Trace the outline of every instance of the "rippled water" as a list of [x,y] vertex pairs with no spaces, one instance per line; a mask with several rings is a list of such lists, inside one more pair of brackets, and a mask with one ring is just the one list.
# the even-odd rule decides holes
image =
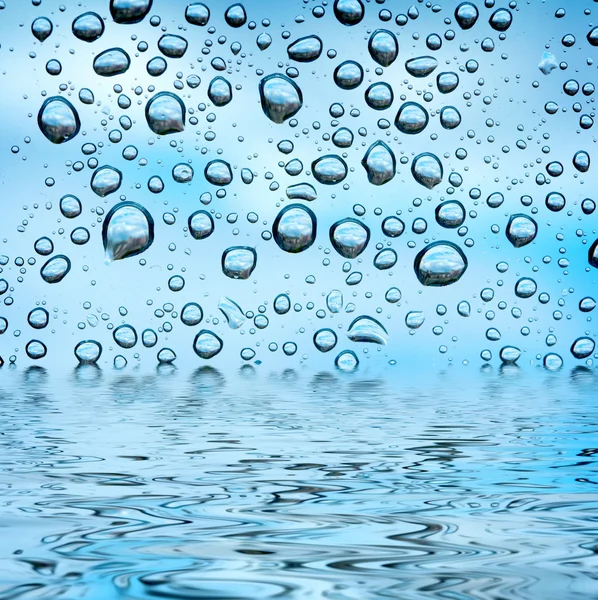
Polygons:
[[595,460],[598,420],[595,371],[582,367],[553,374],[506,365],[501,369],[456,366],[436,373],[358,371],[352,374],[304,369],[268,372],[248,366],[225,373],[208,367],[189,372],[164,364],[156,370],[122,372],[85,365],[62,375],[39,367],[3,369],[0,380],[1,414],[0,598],[228,598],[451,598],[542,599],[595,598],[598,592],[596,551],[597,477]]

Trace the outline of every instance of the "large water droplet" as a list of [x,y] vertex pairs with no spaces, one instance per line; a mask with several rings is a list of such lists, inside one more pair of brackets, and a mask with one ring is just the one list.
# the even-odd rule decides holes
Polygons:
[[390,85],[384,82],[379,82],[371,85],[365,92],[365,100],[369,107],[375,110],[384,110],[388,108],[392,105],[394,98],[393,90]]
[[59,206],[61,212],[65,218],[73,219],[81,214],[82,208],[80,200],[76,197],[72,195],[68,194],[61,198]]
[[425,321],[425,314],[421,311],[411,311],[406,314],[405,320],[405,324],[409,329],[413,330],[417,329],[421,327]]
[[347,60],[339,65],[335,70],[333,75],[336,85],[342,89],[347,90],[351,90],[357,87],[363,82],[364,72],[360,64],[352,60]]
[[212,216],[206,211],[200,210],[193,213],[189,218],[188,223],[189,231],[194,239],[200,240],[208,237],[214,232],[214,222]]
[[32,33],[36,39],[41,42],[45,41],[51,34],[53,30],[53,25],[51,21],[46,17],[38,17],[32,22],[31,29]]
[[38,114],[38,125],[41,131],[48,140],[55,144],[59,144],[68,141],[78,134],[80,127],[80,121],[78,113],[72,104],[67,100],[59,96],[55,96],[45,100]]
[[501,349],[499,356],[502,362],[506,364],[515,364],[521,355],[521,350],[513,346],[506,346]]
[[589,170],[590,166],[590,156],[587,152],[583,151],[579,151],[574,154],[573,160],[573,164],[576,169],[580,172],[585,173]]
[[509,10],[504,8],[500,8],[493,13],[489,19],[489,23],[494,30],[501,32],[508,30],[511,25],[512,21],[512,15]]
[[308,201],[313,201],[317,199],[317,193],[314,187],[310,184],[305,182],[298,184],[289,186],[286,190],[286,194],[289,199],[298,199]]
[[369,182],[374,185],[382,185],[388,182],[395,176],[396,170],[396,160],[394,154],[387,144],[381,141],[378,141],[371,145],[366,154],[362,160],[362,164],[366,170]]
[[351,26],[358,24],[363,19],[365,11],[363,3],[359,0],[335,0],[334,7],[334,13],[338,21],[344,25]]
[[110,12],[114,21],[121,24],[132,24],[137,23],[144,19],[151,9],[153,0],[110,0]]
[[376,320],[368,316],[360,316],[353,321],[347,331],[347,336],[351,341],[358,342],[373,343],[383,345],[385,345],[388,339],[388,334],[383,325]]
[[316,216],[310,209],[299,204],[291,204],[280,211],[275,220],[272,228],[274,239],[278,246],[283,250],[290,253],[297,253],[302,252],[310,247],[314,242],[316,238],[317,227]]
[[45,328],[48,324],[49,320],[49,313],[45,308],[39,307],[30,311],[28,315],[27,320],[30,326],[35,329],[41,329]]
[[359,221],[351,218],[347,218],[335,223],[330,230],[330,239],[333,246],[340,255],[346,258],[354,259],[364,251],[368,244],[370,237],[370,232],[369,228]]
[[519,248],[531,243],[535,238],[537,234],[537,224],[533,218],[523,214],[515,214],[510,217],[506,230],[506,235],[508,239],[514,247]]
[[231,5],[226,11],[225,14],[225,20],[228,25],[234,28],[238,28],[242,26],[246,23],[247,17],[245,9],[243,5],[239,3]]
[[520,298],[525,299],[534,296],[537,290],[537,284],[533,279],[524,277],[518,280],[515,286],[515,294]]
[[343,295],[341,291],[335,289],[330,292],[327,296],[326,301],[327,306],[330,312],[334,314],[338,313],[342,310],[343,304]]
[[219,354],[223,347],[223,343],[222,339],[212,332],[208,330],[201,330],[196,336],[194,341],[193,348],[196,354],[203,359],[209,359]]
[[317,35],[310,35],[297,40],[288,46],[287,51],[289,58],[298,62],[312,62],[320,57],[322,50],[322,41]]
[[227,105],[232,99],[232,89],[231,85],[227,80],[220,76],[218,76],[211,81],[208,88],[208,97],[215,106],[221,107]]
[[169,58],[173,58],[175,59],[182,58],[187,50],[188,44],[187,40],[181,36],[170,34],[165,34],[158,40],[158,48],[163,54]]
[[148,125],[152,131],[158,135],[164,135],[172,133],[176,133],[184,131],[185,121],[185,106],[182,100],[175,94],[168,92],[159,92],[149,100],[146,106],[146,118]]
[[142,253],[152,245],[154,238],[154,223],[153,219],[147,210],[139,204],[132,202],[123,202],[111,208],[104,221],[102,231],[103,243],[107,261],[113,261],[118,260]]
[[437,86],[440,93],[447,94],[455,90],[458,86],[459,82],[459,78],[457,73],[451,72],[444,72],[437,75]]
[[275,123],[280,124],[295,115],[302,107],[303,99],[301,90],[291,79],[284,75],[280,74],[273,74],[264,78],[260,81],[259,88],[262,108],[264,113],[269,119]]
[[411,168],[412,174],[415,180],[422,185],[429,189],[433,189],[437,185],[441,183],[443,175],[443,168],[439,159],[433,153],[422,153],[414,158]]
[[229,163],[219,158],[208,163],[205,168],[204,173],[206,180],[213,185],[222,186],[229,185],[232,181],[233,177],[232,170]]
[[96,73],[101,76],[110,77],[125,73],[130,68],[130,57],[122,48],[112,48],[101,53],[94,59],[93,68]]
[[593,354],[595,347],[595,341],[588,337],[580,337],[574,341],[571,347],[571,353],[576,359],[580,359],[587,358]]
[[377,269],[382,270],[386,270],[392,268],[396,264],[397,260],[397,256],[396,251],[390,248],[381,250],[375,257],[374,260],[374,265]]
[[86,340],[78,343],[75,348],[74,351],[76,357],[81,364],[95,364],[99,359],[102,353],[102,347],[99,342],[92,340]]
[[351,372],[356,370],[359,364],[359,360],[354,352],[349,350],[345,350],[338,354],[335,360],[335,365],[339,370],[347,372]]
[[185,11],[185,17],[188,23],[199,26],[204,26],[208,23],[210,16],[210,11],[208,7],[202,3],[199,2],[188,5]]
[[414,102],[406,102],[400,107],[395,120],[395,125],[402,133],[409,134],[417,134],[424,130],[429,121],[429,115],[425,108],[419,104]]
[[314,160],[311,166],[313,175],[318,182],[327,185],[332,185],[340,183],[346,178],[348,170],[347,165],[343,159],[336,155],[327,155]]
[[245,316],[240,306],[228,297],[224,296],[220,298],[218,307],[222,313],[223,313],[230,328],[234,330],[239,329],[245,321]]
[[47,261],[41,268],[40,272],[42,279],[48,283],[58,283],[67,275],[71,268],[71,263],[69,258],[64,255],[56,255]]
[[420,78],[425,77],[433,72],[438,67],[438,62],[433,56],[423,56],[408,60],[405,64],[405,67],[408,73],[414,77]]
[[450,130],[454,129],[460,125],[461,121],[461,116],[459,112],[455,107],[451,106],[446,106],[441,109],[440,114],[440,120],[441,126],[445,129]]
[[92,189],[98,196],[103,197],[115,192],[119,189],[122,181],[122,173],[113,167],[109,166],[104,166],[97,169],[92,176],[91,182],[90,184]]
[[133,348],[137,342],[137,334],[135,330],[132,326],[126,324],[118,327],[113,331],[113,337],[115,342],[121,347],[127,349]]
[[182,323],[188,326],[194,326],[198,324],[202,321],[203,317],[203,311],[200,305],[194,302],[190,302],[185,305],[181,311],[180,320],[181,318]]
[[414,270],[421,284],[425,286],[444,286],[452,284],[458,281],[465,272],[468,265],[466,257],[456,245],[450,242],[444,241],[440,241],[428,245],[421,251],[417,254],[414,264]]
[[46,356],[47,352],[47,348],[44,343],[38,340],[32,340],[27,343],[25,350],[29,358],[36,360],[40,359]]
[[368,49],[371,56],[374,61],[384,67],[389,67],[396,59],[398,55],[399,49],[397,38],[391,31],[380,29],[373,32],[368,43]]
[[90,43],[98,39],[103,35],[105,27],[102,19],[96,12],[86,12],[75,18],[72,24],[72,33],[80,40]]
[[225,275],[234,279],[248,279],[251,275],[256,266],[257,260],[256,252],[253,248],[240,246],[241,247],[230,247],[223,253],[222,260],[222,270]]
[[466,30],[472,28],[475,24],[478,18],[479,14],[477,7],[470,2],[462,2],[455,10],[455,18],[461,29]]
[[588,260],[590,265],[595,268],[598,268],[598,238],[591,246],[588,252]]
[[330,351],[336,346],[337,342],[337,337],[334,331],[328,328],[326,328],[318,331],[314,334],[313,341],[316,348],[321,352],[325,353]]
[[437,223],[443,227],[450,229],[460,227],[463,223],[465,219],[465,209],[462,203],[456,200],[444,202],[437,206],[435,212]]

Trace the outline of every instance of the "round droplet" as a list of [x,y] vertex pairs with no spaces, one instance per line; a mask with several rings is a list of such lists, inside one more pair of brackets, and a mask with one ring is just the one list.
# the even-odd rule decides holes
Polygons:
[[451,72],[446,72],[438,74],[437,79],[437,86],[440,93],[447,94],[455,90],[458,86],[459,82],[459,78],[457,73]]
[[405,226],[403,221],[397,217],[392,216],[384,219],[381,227],[383,234],[389,237],[395,238],[400,236],[404,232]]
[[346,258],[354,259],[364,251],[368,244],[370,237],[370,232],[369,228],[359,221],[351,218],[347,218],[335,223],[330,230],[330,239],[333,246],[340,255]]
[[280,74],[273,74],[261,79],[259,86],[259,90],[262,108],[264,113],[269,119],[275,123],[280,124],[295,115],[301,109],[303,101],[302,93],[300,89],[291,79],[284,75]]
[[45,308],[39,307],[30,311],[28,315],[27,320],[30,326],[35,329],[43,329],[48,325],[49,321],[49,313]]
[[506,235],[507,237],[514,247],[519,248],[531,243],[535,238],[537,234],[537,224],[534,219],[526,215],[520,214],[515,214],[510,217],[506,230]]
[[504,195],[500,192],[494,192],[488,196],[486,202],[489,207],[494,209],[499,207],[503,204],[504,200]]
[[546,369],[550,371],[556,371],[563,367],[563,360],[559,354],[553,353],[549,353],[545,355],[543,360],[543,364]]
[[60,144],[73,138],[78,134],[80,127],[80,121],[78,113],[72,104],[67,100],[59,96],[55,96],[45,100],[38,114],[38,125],[41,131],[48,140],[55,144]]
[[289,59],[305,63],[314,61],[320,57],[322,50],[322,41],[317,35],[310,35],[297,40],[288,46],[287,51]]
[[579,306],[580,311],[586,313],[586,312],[590,312],[594,310],[596,306],[596,301],[591,297],[585,297],[580,301]]
[[225,14],[225,20],[228,25],[234,28],[238,28],[242,26],[246,23],[247,17],[245,9],[243,5],[239,3],[231,5],[226,11]]
[[179,163],[173,168],[172,172],[172,176],[175,182],[180,183],[188,183],[192,181],[194,176],[194,170],[189,164],[185,163]]
[[44,343],[38,340],[32,340],[27,343],[25,349],[27,354],[30,359],[36,360],[40,359],[46,356],[47,352],[47,348]]
[[461,121],[461,116],[459,112],[455,107],[451,106],[446,106],[441,109],[440,114],[440,120],[441,126],[445,129],[450,130],[454,129],[460,125]]
[[216,159],[208,163],[205,168],[204,174],[207,181],[213,185],[224,186],[231,184],[233,178],[232,171],[230,164],[220,159]]
[[414,269],[418,279],[423,286],[445,286],[455,283],[460,279],[467,269],[468,263],[466,258],[462,251],[453,243],[445,241],[441,241],[430,244],[420,251],[416,257],[414,264]]
[[72,33],[80,40],[90,43],[98,39],[103,35],[105,27],[102,19],[96,12],[86,12],[75,18],[72,24]]
[[515,294],[520,298],[525,299],[534,296],[537,290],[537,284],[533,279],[524,277],[518,280],[515,286]]
[[396,172],[396,160],[394,154],[387,144],[381,141],[377,141],[371,145],[366,154],[362,160],[362,165],[365,169],[370,183],[377,186],[382,185],[392,180]]
[[52,253],[54,249],[53,241],[46,237],[42,237],[35,241],[34,247],[35,251],[42,256],[46,256]]
[[314,334],[313,341],[316,348],[321,352],[325,353],[330,351],[336,346],[337,342],[337,337],[334,331],[330,329],[326,328],[318,331]]
[[203,311],[200,305],[194,302],[186,303],[181,312],[180,316],[182,323],[188,326],[196,326],[202,321],[203,317]]
[[351,372],[356,370],[359,364],[359,361],[356,355],[353,351],[345,350],[338,355],[335,360],[335,366],[340,370],[346,372]]
[[547,208],[553,212],[559,212],[564,208],[566,204],[566,200],[564,196],[558,192],[550,192],[546,197],[545,201]]
[[165,59],[161,57],[155,57],[148,61],[146,68],[148,73],[153,77],[157,77],[161,75],[165,72],[167,68],[167,64]]
[[343,296],[341,290],[333,290],[327,295],[326,302],[328,309],[331,313],[335,314],[340,312],[343,306]]
[[417,134],[424,130],[427,125],[430,117],[424,107],[417,103],[413,102],[405,102],[400,108],[395,119],[395,125],[402,133],[409,134]]
[[232,99],[232,88],[230,83],[222,77],[218,76],[211,81],[208,88],[208,96],[211,102],[216,106],[221,107],[227,105]]
[[110,12],[113,19],[116,23],[125,24],[132,24],[137,23],[144,19],[151,9],[153,0],[110,0]]
[[355,61],[347,60],[339,65],[334,72],[334,80],[337,86],[345,90],[350,90],[356,88],[362,83],[364,75],[363,69],[360,64]]
[[464,206],[461,202],[454,200],[444,202],[437,206],[435,212],[437,222],[440,226],[451,229],[459,227],[463,224],[466,215]]
[[520,349],[512,346],[506,346],[501,349],[499,356],[502,362],[506,364],[515,364],[521,355]]
[[99,359],[102,353],[102,347],[99,342],[91,340],[86,340],[78,343],[75,348],[74,351],[76,357],[81,364],[95,364]]
[[151,329],[147,329],[142,332],[142,342],[144,347],[149,348],[155,346],[158,340],[157,334]]
[[334,13],[338,21],[344,25],[348,26],[352,26],[360,23],[364,16],[365,11],[363,3],[359,0],[335,0],[334,5]]
[[187,40],[181,36],[170,34],[165,34],[158,40],[158,48],[166,57],[175,59],[182,58],[187,50],[188,44]]
[[576,359],[580,359],[587,358],[593,354],[595,348],[595,344],[594,340],[588,337],[580,337],[574,341],[571,347],[571,353]]
[[110,77],[125,73],[130,68],[130,57],[122,48],[112,48],[101,53],[94,59],[93,68],[96,73],[101,76]]
[[314,242],[316,238],[317,227],[316,216],[310,209],[299,204],[291,204],[282,209],[277,216],[273,224],[272,229],[274,239],[277,244],[283,251],[291,253],[297,253],[302,252],[310,247]]
[[87,243],[90,238],[90,234],[88,230],[84,227],[79,227],[74,229],[71,233],[71,240],[74,244],[79,245],[83,245]]
[[240,354],[242,359],[247,361],[251,360],[255,357],[256,353],[252,348],[243,348]]
[[128,325],[122,325],[113,330],[113,337],[115,342],[122,348],[128,349],[132,348],[136,345],[137,341],[137,334],[135,330],[132,326]]
[[212,332],[208,330],[201,330],[196,336],[194,341],[193,348],[196,354],[203,359],[209,359],[219,354],[222,349],[223,345],[222,339]]
[[47,261],[41,268],[40,272],[42,279],[48,283],[58,283],[67,275],[71,268],[71,263],[69,258],[64,255],[56,255]]
[[402,294],[399,289],[395,287],[390,287],[385,294],[385,300],[391,304],[395,304],[399,302],[402,298]]
[[490,26],[497,31],[502,32],[507,31],[511,25],[512,21],[512,14],[508,9],[502,8],[495,11],[490,17],[489,22]]
[[273,304],[275,312],[280,315],[288,313],[290,309],[291,305],[290,298],[285,294],[279,294],[275,299]]
[[385,110],[391,106],[394,98],[393,91],[389,84],[383,82],[379,82],[371,85],[365,92],[365,100],[369,107],[375,110]]
[[414,77],[421,78],[425,77],[433,72],[438,67],[438,62],[433,56],[423,56],[408,60],[405,64],[405,67],[408,73]]
[[222,272],[228,277],[235,279],[248,279],[251,275],[256,266],[257,260],[256,252],[252,247],[230,247],[223,253],[222,260]]
[[98,196],[103,197],[115,192],[119,189],[122,181],[122,173],[113,167],[109,166],[104,166],[97,169],[94,173],[91,180],[91,188]]
[[591,246],[588,252],[588,260],[590,265],[595,268],[598,268],[598,238]]
[[184,131],[185,125],[185,106],[182,100],[175,94],[168,92],[159,92],[148,101],[145,112],[147,123],[151,130],[158,135],[164,135],[172,133],[176,133]]
[[199,26],[204,26],[208,23],[210,16],[210,10],[205,4],[198,2],[199,3],[194,3],[187,6],[185,12],[185,17],[188,23]]
[[173,363],[176,359],[176,353],[172,349],[168,348],[162,348],[157,354],[157,359],[160,365],[168,365]]
[[573,160],[573,164],[576,169],[580,172],[585,173],[589,170],[590,166],[590,156],[587,152],[583,151],[578,151],[574,156]]
[[82,208],[80,200],[74,196],[69,194],[62,197],[60,201],[60,210],[64,217],[71,219],[76,217],[81,214]]
[[368,316],[359,316],[352,322],[347,331],[347,337],[354,342],[372,343],[385,345],[388,339],[388,334],[384,326],[375,319]]
[[132,202],[122,202],[111,208],[104,221],[102,231],[103,244],[107,261],[115,261],[142,253],[152,245],[154,238],[154,223],[153,219],[147,210],[139,204]]
[[381,250],[375,257],[374,260],[374,265],[377,269],[382,270],[386,270],[392,268],[396,264],[397,260],[397,253],[392,249],[389,248]]
[[315,160],[311,166],[312,172],[315,178],[319,183],[327,185],[332,185],[340,183],[346,178],[348,170],[347,164],[345,162],[342,158],[336,155],[326,155]]
[[412,163],[411,170],[413,176],[416,181],[427,188],[432,189],[437,185],[441,183],[443,175],[443,168],[439,159],[433,153],[422,153],[415,157]]
[[595,47],[598,46],[598,27],[595,27],[589,31],[587,35],[587,39],[590,44]]
[[405,319],[405,323],[408,328],[413,330],[417,329],[421,327],[425,321],[425,314],[421,311],[411,311],[407,313]]
[[470,2],[463,2],[455,9],[455,18],[462,30],[467,30],[473,27],[478,19],[479,13],[477,7]]
[[93,92],[87,88],[82,88],[79,93],[79,100],[84,104],[89,105],[93,104],[95,100]]
[[207,211],[199,210],[192,214],[189,218],[188,223],[189,231],[194,239],[200,240],[208,237],[214,232],[214,222],[212,216]]
[[391,31],[380,29],[373,32],[368,43],[368,48],[370,55],[375,62],[384,67],[389,67],[396,59],[398,55],[399,49],[397,38]]
[[49,18],[43,17],[38,17],[33,21],[31,26],[31,30],[34,36],[38,41],[42,42],[50,36],[53,30],[53,25]]

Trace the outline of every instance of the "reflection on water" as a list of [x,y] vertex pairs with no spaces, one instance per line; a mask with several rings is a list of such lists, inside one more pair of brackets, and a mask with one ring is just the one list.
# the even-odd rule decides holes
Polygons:
[[111,598],[329,598],[333,600],[379,598],[520,598],[539,599],[596,598],[598,594],[596,544],[598,408],[596,404],[596,374],[581,367],[569,373],[525,372],[513,366],[500,370],[482,369],[473,377],[460,366],[435,375],[378,377],[370,373],[352,374],[290,370],[265,375],[250,365],[229,375],[209,367],[186,373],[170,364],[153,371],[121,373],[83,365],[64,377],[41,368],[2,370],[0,381],[2,432],[0,439],[0,598],[83,598],[95,600]]

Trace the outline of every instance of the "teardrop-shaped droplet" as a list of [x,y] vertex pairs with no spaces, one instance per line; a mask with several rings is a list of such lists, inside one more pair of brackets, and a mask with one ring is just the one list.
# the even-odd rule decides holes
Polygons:
[[452,284],[458,281],[466,271],[468,264],[467,260],[461,249],[451,242],[443,241],[439,241],[428,245],[421,251],[417,254],[414,264],[414,270],[421,284],[425,286],[444,286]]
[[450,201],[445,201],[437,206],[435,212],[436,220],[439,225],[445,228],[453,229],[461,226],[465,220],[466,212],[465,214],[465,209],[462,203],[456,200],[452,200]]
[[580,337],[574,341],[571,347],[571,352],[573,356],[577,359],[581,359],[590,357],[594,351],[595,347],[595,341],[588,337]]
[[204,26],[208,23],[210,16],[210,11],[208,7],[204,4],[200,2],[196,2],[188,5],[185,11],[185,17],[188,23],[199,26]]
[[506,235],[508,239],[514,247],[519,248],[531,243],[535,238],[537,234],[537,222],[532,218],[523,214],[513,214],[510,218],[506,228]]
[[417,329],[421,327],[425,321],[425,314],[421,311],[411,311],[407,313],[405,319],[405,323],[408,328],[413,330]]
[[232,182],[233,176],[230,164],[225,161],[220,159],[216,159],[208,163],[205,168],[204,174],[207,181],[213,185],[222,186],[228,185]]
[[214,232],[214,222],[212,216],[206,211],[200,210],[193,213],[189,218],[188,223],[189,231],[193,238],[197,240],[203,239],[208,237]]
[[110,12],[113,19],[116,23],[125,24],[132,24],[137,23],[144,19],[151,9],[153,0],[110,0]]
[[74,351],[76,357],[81,364],[95,364],[99,359],[102,353],[102,347],[99,342],[92,340],[86,340],[78,343],[75,348]]
[[574,154],[573,163],[574,167],[580,172],[585,173],[589,170],[590,166],[590,156],[587,152],[583,151],[579,151]]
[[275,123],[280,124],[295,115],[302,108],[303,98],[301,90],[290,78],[282,74],[273,74],[263,78],[260,82],[259,87],[262,108],[264,113],[269,119]]
[[333,76],[336,85],[342,89],[347,90],[351,90],[356,88],[362,83],[364,76],[364,72],[362,67],[358,62],[351,60],[347,60],[339,65],[335,70]]
[[375,110],[384,110],[388,108],[392,105],[394,98],[393,90],[390,85],[384,82],[378,82],[371,85],[365,92],[365,100],[369,107]]
[[90,43],[98,39],[103,35],[105,27],[102,19],[96,12],[86,12],[75,18],[72,24],[72,31],[75,37],[76,37],[80,40]]
[[67,275],[71,268],[71,263],[69,258],[64,255],[56,255],[47,261],[41,268],[40,272],[42,279],[48,283],[58,283]]
[[43,42],[50,36],[53,30],[53,25],[51,21],[46,17],[38,17],[32,22],[31,29],[33,35],[38,41]]
[[275,220],[272,227],[273,235],[275,241],[280,248],[286,252],[293,253],[303,252],[313,244],[316,238],[317,226],[316,216],[310,209],[299,204],[292,204],[285,207],[280,211]]
[[101,76],[110,77],[125,73],[130,68],[130,57],[122,48],[112,48],[101,53],[94,59],[93,68],[96,73]]
[[218,76],[211,81],[208,88],[208,96],[211,102],[216,106],[221,107],[227,105],[232,99],[232,86],[225,78]]
[[228,277],[235,279],[248,279],[251,275],[256,266],[257,260],[256,252],[252,247],[230,247],[223,253],[222,260],[222,272]]
[[493,13],[490,18],[489,21],[490,26],[497,31],[502,32],[508,30],[511,25],[512,21],[512,15],[509,10],[504,8],[500,8]]
[[424,130],[429,121],[429,115],[425,108],[419,104],[414,102],[406,102],[400,107],[395,120],[395,125],[402,133],[409,134],[417,134]]
[[362,160],[362,164],[366,171],[370,183],[374,185],[382,185],[390,181],[395,176],[396,170],[396,160],[394,154],[387,144],[381,141],[377,141],[371,145],[366,154]]
[[218,307],[225,317],[226,321],[231,329],[235,330],[240,328],[245,323],[245,315],[240,306],[229,297],[224,296],[220,298]]
[[171,34],[165,34],[158,40],[158,47],[162,54],[169,58],[173,58],[175,59],[182,58],[186,52],[188,45],[187,40],[182,36]]
[[399,50],[398,42],[396,36],[390,31],[382,29],[378,29],[372,33],[369,39],[368,48],[370,55],[375,62],[384,67],[389,67],[397,58]]
[[32,328],[37,329],[43,329],[48,325],[49,321],[49,313],[45,308],[39,307],[30,311],[27,319],[28,323]]
[[78,134],[80,127],[80,119],[77,111],[69,101],[59,96],[55,96],[45,100],[38,114],[38,125],[41,131],[48,140],[55,144],[60,144],[73,138]]
[[113,334],[114,341],[122,348],[128,349],[132,348],[136,345],[137,341],[137,334],[135,329],[131,325],[125,324],[114,329]]
[[354,352],[349,350],[345,350],[338,354],[335,360],[335,366],[340,370],[346,372],[351,372],[356,370],[359,364],[358,358]]
[[325,329],[321,329],[314,334],[313,341],[316,348],[321,352],[325,353],[330,351],[336,346],[337,342],[337,336],[333,330],[328,328],[323,328]]
[[342,158],[336,155],[327,155],[314,160],[311,166],[313,175],[319,183],[327,185],[332,185],[340,183],[346,178],[348,170],[347,164],[345,162]]
[[385,345],[388,339],[388,334],[384,326],[375,319],[368,316],[360,316],[353,321],[347,331],[347,336],[351,341],[358,342],[373,343],[383,345]]
[[245,9],[243,5],[239,3],[231,5],[226,11],[225,14],[225,20],[228,25],[234,28],[238,28],[242,26],[246,23],[247,17]]
[[104,197],[118,190],[122,182],[122,173],[113,167],[107,165],[97,169],[92,176],[91,182],[90,184],[93,191],[100,197]]
[[334,314],[338,313],[342,310],[343,304],[343,295],[341,291],[334,289],[327,295],[326,302],[329,311]]
[[159,92],[150,99],[146,106],[146,118],[148,125],[152,131],[158,135],[165,135],[184,131],[185,125],[185,116],[186,110],[183,101],[175,94],[168,92]]
[[439,159],[433,153],[422,153],[414,158],[411,169],[414,179],[419,183],[429,189],[433,189],[437,185],[441,183],[443,175],[443,168]]
[[479,16],[478,8],[471,2],[462,2],[455,10],[455,19],[462,30],[468,30],[474,26]]
[[262,51],[266,50],[271,44],[272,40],[271,36],[267,33],[263,32],[258,37],[256,41],[258,48]]
[[334,5],[334,13],[338,21],[344,25],[349,26],[353,26],[361,22],[364,16],[365,11],[363,3],[359,0],[335,0]]
[[114,206],[109,212],[104,220],[102,232],[103,243],[107,261],[113,261],[118,260],[142,253],[152,245],[154,238],[154,221],[148,211],[140,205],[134,202],[123,202]]
[[432,73],[438,67],[438,62],[433,56],[423,56],[408,60],[405,64],[405,67],[408,73],[414,77],[421,78],[425,77]]
[[450,130],[454,129],[460,125],[461,121],[461,116],[459,112],[455,107],[451,106],[446,106],[441,109],[440,114],[440,122],[441,126],[445,129]]
[[314,187],[310,184],[305,182],[298,184],[289,186],[286,190],[286,194],[288,198],[292,200],[297,199],[308,201],[313,201],[317,199],[317,192]]
[[320,57],[322,50],[322,41],[317,35],[310,35],[297,40],[288,46],[287,51],[289,58],[298,62],[312,62]]
[[370,232],[369,228],[359,221],[351,218],[347,218],[335,223],[330,230],[330,239],[333,246],[340,255],[346,258],[354,259],[364,251],[368,244],[370,237]]
[[201,330],[196,336],[194,341],[193,348],[196,354],[203,359],[209,359],[219,354],[223,347],[223,343],[222,339],[212,332],[208,330]]

